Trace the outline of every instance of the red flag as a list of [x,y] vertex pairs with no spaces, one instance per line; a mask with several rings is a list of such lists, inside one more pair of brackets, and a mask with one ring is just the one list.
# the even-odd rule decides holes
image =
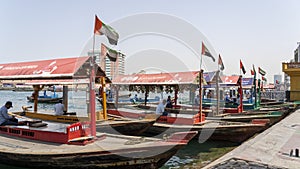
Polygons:
[[218,64],[220,66],[220,70],[224,70],[224,65],[221,57],[219,53]]
[[240,69],[242,69],[244,75],[246,72],[246,71],[243,64],[241,60],[240,61]]
[[213,62],[215,62],[215,59],[206,47],[202,41],[202,49],[201,54],[212,58]]

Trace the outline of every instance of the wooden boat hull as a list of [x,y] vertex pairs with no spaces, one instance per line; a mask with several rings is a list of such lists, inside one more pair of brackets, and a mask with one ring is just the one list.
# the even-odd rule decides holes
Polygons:
[[207,117],[208,120],[220,120],[224,121],[241,122],[250,122],[255,119],[268,119],[270,124],[271,125],[279,121],[283,115],[282,113],[278,114],[270,114],[252,115],[229,115],[221,117]]
[[[56,98],[38,98],[38,102],[41,103],[58,103],[60,99],[61,101],[62,97],[58,97]],[[27,100],[30,102],[34,102],[34,98],[30,96],[27,96]]]
[[136,136],[140,135],[153,125],[155,122],[155,120],[153,119],[140,119],[142,120],[138,120],[120,121],[114,121],[108,120],[110,121],[97,122],[96,126],[96,130],[99,132],[103,132],[117,134],[129,135]]
[[[159,168],[165,164],[169,158],[170,159],[182,146],[177,146],[166,152],[162,154],[151,157],[139,159],[132,158],[128,158],[113,154],[109,153],[110,154],[95,153],[97,154],[74,154],[66,155],[62,154],[54,155],[34,155],[20,154],[16,155],[13,153],[8,154],[0,152],[1,158],[0,163],[10,165],[21,167],[27,167],[41,169],[39,168],[48,169],[58,168],[63,169],[67,169],[71,168],[76,169],[83,169],[81,168],[90,169],[143,169],[150,169]],[[82,156],[82,160],[81,158],[79,162],[78,156]],[[140,153],[136,153],[137,158]],[[129,155],[134,156],[134,153]],[[148,149],[147,151],[152,151]],[[124,154],[125,156],[128,154]]]
[[[194,120],[191,118],[173,117],[167,116],[169,117],[164,117],[160,116],[155,123],[144,132],[146,136],[153,136],[173,133],[175,132],[192,131],[196,131],[205,133],[209,133],[212,135],[207,139],[229,141],[236,142],[240,143],[240,142],[244,141],[252,136],[257,132],[262,131],[268,127],[269,121],[262,120],[257,124],[240,122],[212,121],[208,121],[200,123],[194,123]],[[132,110],[123,108],[116,110],[109,110],[108,114],[120,115],[122,116],[134,118],[139,118],[147,116],[147,112],[145,115],[145,110],[140,111],[132,109]]]
[[[53,143],[25,138],[20,138],[24,134],[21,134],[26,127],[20,128],[13,126],[11,127],[0,127],[2,132],[6,128],[10,131],[10,129],[20,130],[21,135],[15,137],[18,133],[0,133],[0,163],[9,165],[33,168],[42,168],[46,169],[59,168],[73,168],[77,169],[82,168],[88,169],[101,168],[125,168],[159,168],[181,148],[187,144],[189,140],[193,138],[197,133],[193,132],[185,133],[176,133],[167,140],[147,138],[143,137],[124,136],[101,133],[97,133],[97,138],[92,140],[89,144],[81,145],[82,146],[71,144]],[[34,129],[30,128],[31,132],[34,132]]]
[[260,124],[242,123],[238,123],[226,122],[224,123],[219,123],[215,125],[205,125],[207,124],[189,126],[185,125],[175,125],[159,123],[155,123],[152,127],[145,131],[145,135],[147,136],[151,136],[164,134],[168,134],[176,132],[191,131],[198,131],[198,135],[194,138],[196,139],[207,140],[228,141],[237,143],[241,143],[246,140],[253,136],[256,133],[258,133],[266,129],[268,125],[264,122]]

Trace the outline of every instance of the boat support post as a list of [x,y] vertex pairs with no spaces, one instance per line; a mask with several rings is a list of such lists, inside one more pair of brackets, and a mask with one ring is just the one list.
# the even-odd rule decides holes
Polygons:
[[102,99],[103,105],[103,118],[106,119],[107,119],[107,107],[106,94],[106,90],[105,77],[102,76],[101,78],[101,82],[102,88],[103,89],[101,95],[102,93],[102,98],[103,100]]

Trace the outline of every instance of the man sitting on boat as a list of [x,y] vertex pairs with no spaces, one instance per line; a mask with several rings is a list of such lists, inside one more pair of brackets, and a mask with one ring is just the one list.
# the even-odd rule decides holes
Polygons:
[[55,104],[54,108],[55,114],[56,115],[64,115],[64,105],[62,104],[62,100],[59,100],[59,103]]
[[165,106],[167,101],[164,99],[158,104],[158,105],[156,109],[156,115],[161,116],[167,116],[168,114],[169,113],[165,111]]
[[227,91],[225,98],[225,102],[227,103],[231,103],[232,101],[230,97],[230,95]]
[[167,99],[166,106],[166,108],[173,108],[173,102],[170,95],[169,95]]
[[0,126],[9,125],[18,125],[18,119],[17,119],[13,116],[8,115],[8,108],[9,110],[12,106],[13,108],[12,103],[11,101],[7,101],[5,105],[1,107],[0,112]]

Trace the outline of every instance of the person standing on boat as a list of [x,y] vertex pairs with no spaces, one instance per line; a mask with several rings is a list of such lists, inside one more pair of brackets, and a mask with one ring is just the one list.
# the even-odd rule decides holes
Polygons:
[[12,106],[13,108],[12,103],[11,101],[7,101],[5,105],[1,107],[0,112],[0,126],[9,125],[18,125],[18,119],[17,119],[13,116],[8,115],[8,108],[9,110]]
[[64,113],[64,104],[62,104],[62,100],[59,100],[59,103],[55,104],[54,108],[55,114],[56,115],[63,115]]
[[167,116],[168,114],[169,113],[165,111],[165,106],[167,101],[164,99],[158,104],[158,105],[156,109],[156,115],[163,116]]

